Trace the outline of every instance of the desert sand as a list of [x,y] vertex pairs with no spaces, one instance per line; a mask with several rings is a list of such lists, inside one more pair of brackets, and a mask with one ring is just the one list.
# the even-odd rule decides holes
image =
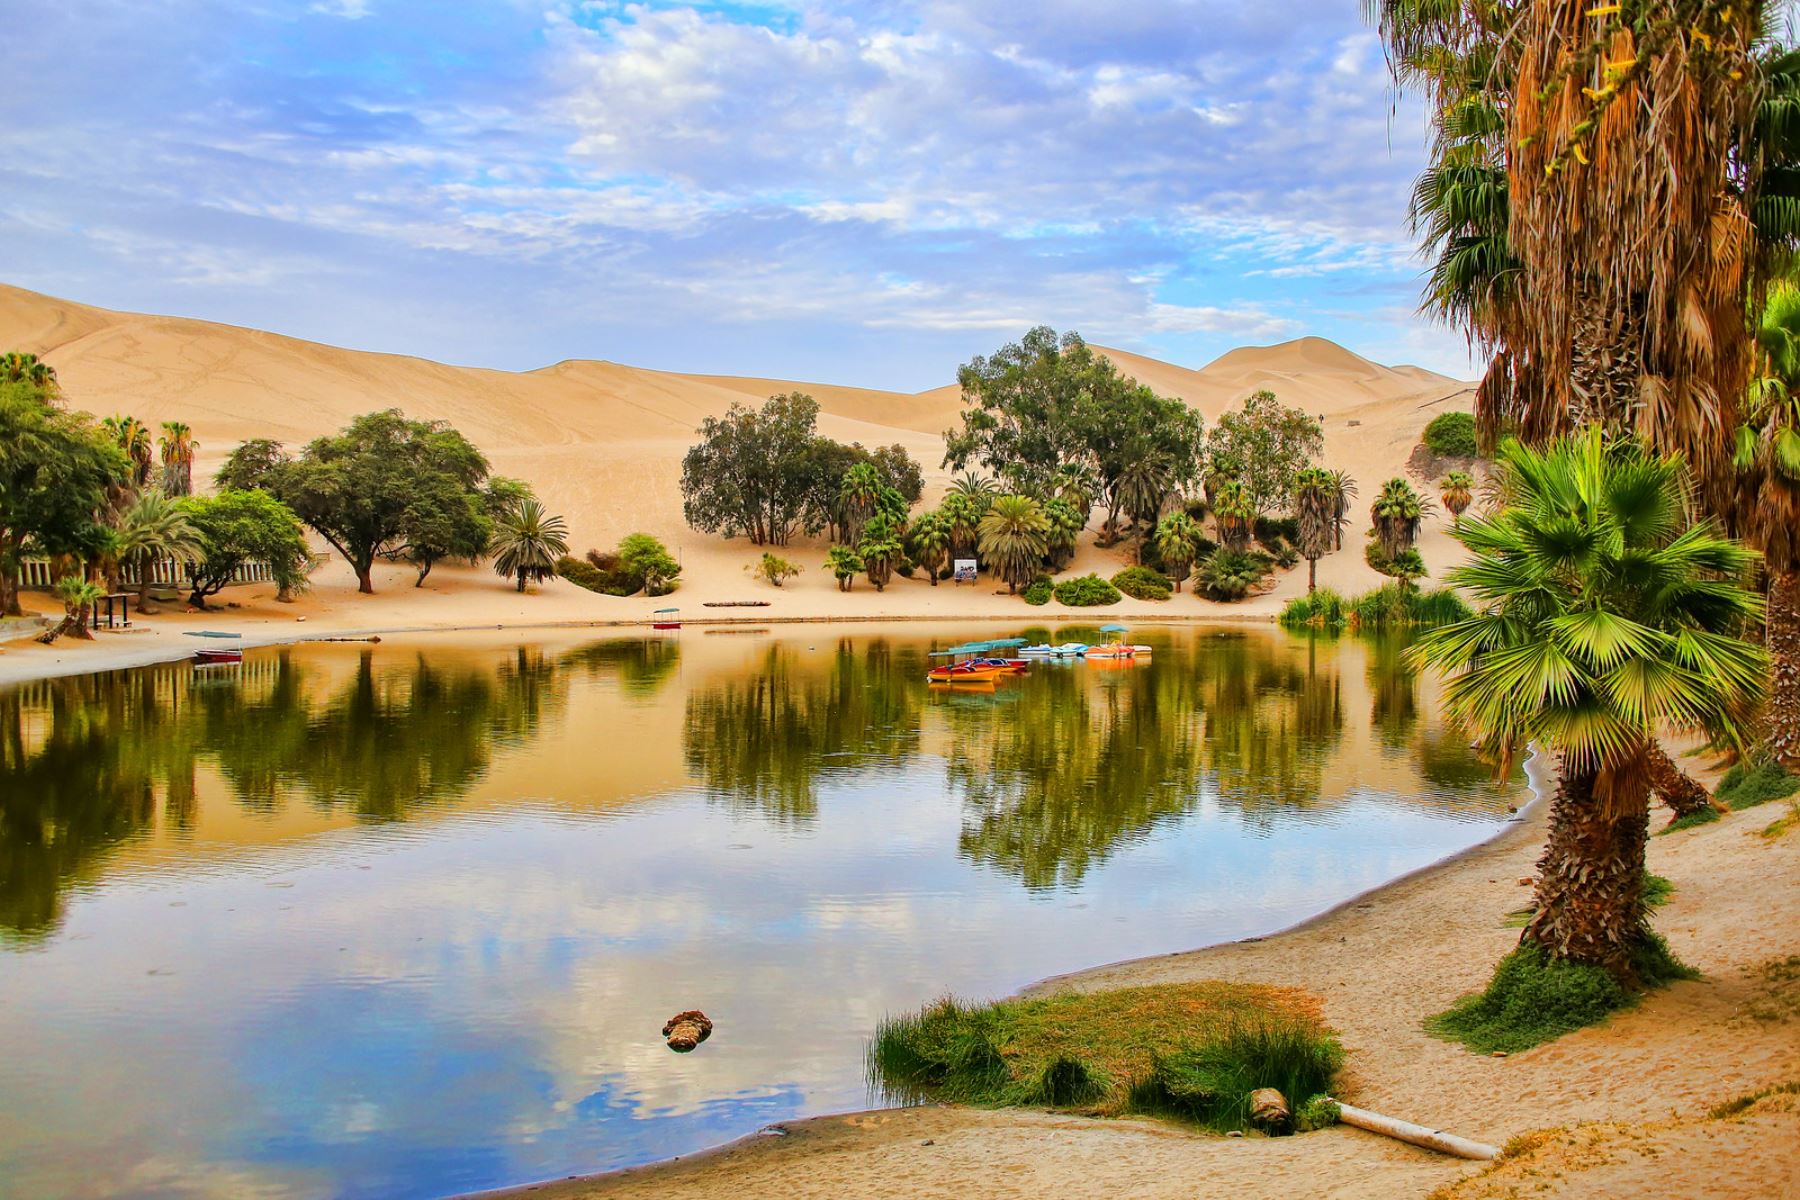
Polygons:
[[840,1197],[1243,1197],[1326,1196],[1348,1200],[1433,1196],[1445,1200],[1519,1196],[1765,1200],[1800,1195],[1800,1094],[1772,1095],[1727,1118],[1708,1117],[1714,1105],[1800,1078],[1800,833],[1762,834],[1791,805],[1773,804],[1650,842],[1649,865],[1677,888],[1655,920],[1678,954],[1706,976],[1668,988],[1603,1024],[1509,1057],[1480,1057],[1424,1034],[1420,1022],[1479,985],[1517,937],[1505,917],[1523,903],[1547,822],[1541,803],[1488,844],[1276,936],[1094,969],[1038,984],[1034,992],[1226,978],[1301,987],[1317,995],[1349,1052],[1345,1100],[1511,1149],[1495,1167],[1453,1159],[1344,1127],[1298,1137],[1225,1139],[1154,1121],[1091,1119],[1049,1112],[922,1107],[837,1116],[779,1126],[706,1155],[603,1176],[493,1194],[539,1200],[709,1200],[729,1196]]
[[[0,285],[0,347],[36,352],[56,368],[69,406],[97,414],[130,413],[149,423],[179,419],[192,426],[199,445],[196,479],[207,480],[227,453],[245,438],[270,437],[294,444],[341,427],[358,414],[391,405],[415,417],[450,420],[488,454],[497,472],[527,479],[570,525],[572,552],[610,545],[637,529],[661,537],[683,561],[682,587],[666,600],[598,596],[557,579],[522,596],[488,570],[439,567],[419,590],[406,567],[378,568],[376,596],[359,596],[345,564],[333,557],[314,575],[311,593],[295,605],[275,605],[270,587],[238,587],[219,599],[241,606],[218,614],[153,616],[133,632],[44,648],[15,640],[0,655],[0,681],[176,658],[193,647],[181,630],[230,628],[256,644],[321,636],[472,627],[637,623],[667,604],[681,606],[684,620],[846,620],[963,618],[1047,625],[1097,619],[1270,619],[1290,596],[1306,590],[1305,568],[1280,573],[1271,592],[1228,606],[1182,594],[1163,604],[1126,601],[1111,609],[1029,608],[987,582],[959,587],[897,578],[879,595],[863,580],[845,594],[823,568],[824,543],[803,538],[781,552],[806,570],[778,589],[747,575],[760,549],[693,531],[683,522],[678,484],[681,461],[703,419],[784,391],[806,391],[820,402],[822,434],[870,446],[902,443],[925,467],[927,504],[943,493],[942,432],[957,423],[962,401],[954,383],[914,395],[800,381],[672,374],[595,361],[567,361],[524,374],[458,367],[408,357],[348,350],[197,320],[113,312]],[[1190,401],[1210,421],[1260,387],[1321,416],[1326,428],[1325,461],[1360,480],[1365,503],[1383,480],[1403,471],[1425,424],[1437,413],[1470,404],[1468,385],[1417,368],[1380,366],[1320,338],[1303,338],[1273,346],[1239,349],[1196,371],[1118,350],[1106,350],[1123,370],[1163,393]],[[1362,561],[1363,513],[1357,511],[1342,551],[1319,562],[1320,583],[1353,593],[1385,582]],[[1457,557],[1444,513],[1427,520],[1420,547],[1435,573]],[[1070,571],[1112,574],[1130,561],[1129,548],[1100,549],[1085,538]],[[706,601],[765,600],[767,609],[707,609]],[[27,597],[27,604],[49,612],[49,597]]]

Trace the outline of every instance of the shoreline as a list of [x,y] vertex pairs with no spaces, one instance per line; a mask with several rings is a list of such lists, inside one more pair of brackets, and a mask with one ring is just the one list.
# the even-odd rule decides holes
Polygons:
[[[1547,795],[1544,755],[1534,752],[1525,763],[1528,798],[1492,835],[1448,855],[1352,895],[1327,908],[1269,933],[1073,969],[1030,982],[1003,999],[1032,997],[1065,990],[1098,973],[1125,970],[1204,953],[1224,947],[1266,944],[1312,930],[1408,885],[1447,873],[1525,835],[1541,836]],[[775,1122],[698,1151],[602,1171],[463,1194],[452,1200],[509,1200],[513,1197],[559,1195],[564,1188],[594,1188],[700,1170],[773,1142],[797,1145],[849,1123],[947,1109],[969,1112],[991,1111],[942,1102],[849,1110]],[[1065,1119],[1085,1120],[1117,1127],[1165,1128],[1164,1123],[1138,1118],[1085,1118],[1067,1114]],[[998,1110],[1010,1113],[1039,1110]]]

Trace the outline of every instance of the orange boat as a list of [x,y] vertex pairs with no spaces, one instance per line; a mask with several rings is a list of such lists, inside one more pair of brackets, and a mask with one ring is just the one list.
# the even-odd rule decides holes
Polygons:
[[962,662],[932,668],[928,671],[927,680],[934,683],[989,682],[1002,675],[1010,673],[1011,669],[1005,666]]

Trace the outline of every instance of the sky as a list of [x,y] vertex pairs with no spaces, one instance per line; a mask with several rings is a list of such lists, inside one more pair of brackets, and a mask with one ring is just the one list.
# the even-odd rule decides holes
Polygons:
[[1194,367],[1239,346],[1319,334],[1381,361],[1471,373],[1462,338],[1416,315],[1421,264],[1405,227],[1406,198],[1426,145],[1419,109],[1393,96],[1379,44],[1352,0],[1177,0],[989,2],[962,0],[763,0],[625,4],[580,0],[87,0],[44,6],[7,29],[0,137],[10,163],[0,190],[0,281],[99,306],[206,318],[344,345],[512,370],[572,358],[603,358],[647,367],[920,389],[950,381],[957,364],[1043,324]]

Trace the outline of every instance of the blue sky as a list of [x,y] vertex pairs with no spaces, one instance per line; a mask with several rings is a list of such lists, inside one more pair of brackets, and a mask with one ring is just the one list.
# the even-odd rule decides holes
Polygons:
[[0,280],[96,304],[227,321],[352,346],[521,370],[582,356],[656,367],[923,389],[1039,322],[1194,366],[1233,346],[1317,333],[1378,359],[1468,373],[1462,339],[1414,316],[1420,267],[1404,225],[1405,198],[1425,148],[1419,112],[1391,96],[1381,53],[1354,0],[975,3],[971,0],[745,0],[723,4],[381,0],[92,0],[45,6],[8,29],[0,134],[11,165],[0,193]]

